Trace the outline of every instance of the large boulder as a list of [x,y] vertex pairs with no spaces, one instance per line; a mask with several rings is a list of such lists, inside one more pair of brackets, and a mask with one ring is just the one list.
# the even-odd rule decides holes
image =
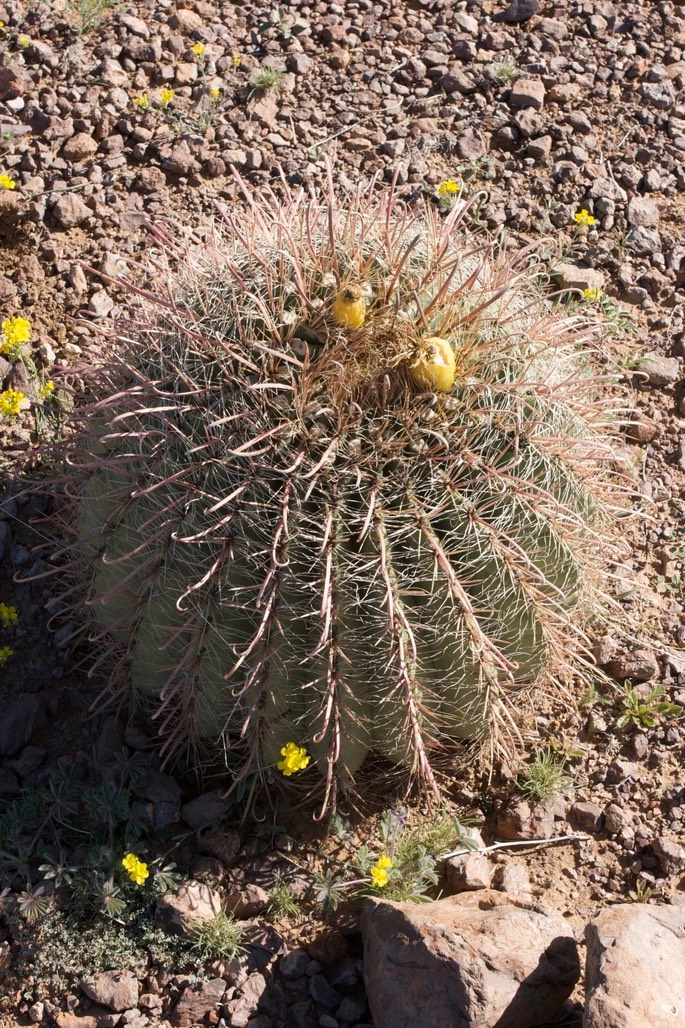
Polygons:
[[642,904],[621,904],[603,909],[586,928],[587,953],[586,972],[586,1006],[583,1022],[584,1028],[674,1028],[685,1024],[685,908]]
[[518,902],[489,889],[421,905],[372,899],[366,900],[362,916],[365,974],[370,1005],[376,1028],[481,1028],[532,1028],[553,1019],[571,993],[581,973],[576,941],[561,914],[542,912],[523,901]]

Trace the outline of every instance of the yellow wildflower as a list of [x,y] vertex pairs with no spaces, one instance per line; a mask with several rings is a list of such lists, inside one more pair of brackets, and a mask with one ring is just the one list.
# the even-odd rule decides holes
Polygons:
[[218,98],[221,94],[220,88],[216,87],[212,87],[209,91],[209,95],[214,99]]
[[386,855],[379,857],[376,863],[371,869],[370,873],[372,881],[372,885],[376,888],[381,888],[388,884],[388,877],[387,870],[393,867],[393,862]]
[[172,101],[175,95],[175,89],[165,87],[161,89],[160,96],[160,102],[162,108],[166,108]]
[[597,219],[589,213],[586,209],[582,209],[574,215],[574,221],[580,226],[591,226],[597,224]]
[[231,57],[231,61],[234,68],[237,69],[241,65],[242,61],[240,55],[234,53]]
[[140,96],[134,97],[134,102],[137,106],[143,110],[147,110],[150,106],[150,102],[148,92],[144,91]]
[[16,607],[12,605],[8,605],[3,602],[0,602],[0,625],[6,629],[17,622],[18,618]]
[[278,762],[277,766],[284,776],[289,777],[294,773],[304,769],[309,765],[311,759],[304,747],[299,747],[293,742],[289,742],[279,751],[284,759]]
[[0,29],[5,27],[5,22],[1,20],[0,21]]
[[205,45],[199,42],[194,44],[191,50],[199,57],[203,56],[205,51]]
[[8,389],[0,393],[0,415],[10,418],[18,415],[21,409],[21,405],[25,395],[20,391],[12,389]]
[[6,173],[0,173],[0,188],[11,190],[16,189],[16,184],[10,175]]
[[436,192],[437,196],[442,198],[454,196],[460,192],[461,192],[462,187],[455,179],[447,179],[440,182],[437,187]]
[[3,320],[1,327],[2,331],[3,341],[14,347],[28,341],[31,337],[31,325],[29,320],[21,317],[11,317]]
[[14,652],[12,648],[8,646],[3,646],[5,647],[0,647],[0,668],[7,662]]
[[143,885],[149,876],[148,868],[146,863],[139,860],[133,853],[128,853],[122,860],[122,864],[129,875],[130,879],[137,885]]
[[55,390],[55,386],[53,380],[48,380],[39,388],[39,396],[44,399],[49,398],[53,394]]
[[603,293],[602,289],[598,287],[591,287],[584,289],[583,294],[584,298],[590,302],[599,300],[602,297]]
[[26,35],[22,35],[17,38],[17,41],[20,47],[25,48],[29,46],[31,42],[30,37]]

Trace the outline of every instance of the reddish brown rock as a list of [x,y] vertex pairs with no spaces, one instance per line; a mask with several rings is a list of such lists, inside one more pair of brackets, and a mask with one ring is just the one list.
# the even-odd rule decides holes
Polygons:
[[559,913],[543,914],[490,890],[419,905],[366,899],[362,916],[365,978],[375,1028],[396,1028],[400,1025],[419,1025],[423,1028],[526,1028],[550,1022],[571,993],[581,972],[576,942]]

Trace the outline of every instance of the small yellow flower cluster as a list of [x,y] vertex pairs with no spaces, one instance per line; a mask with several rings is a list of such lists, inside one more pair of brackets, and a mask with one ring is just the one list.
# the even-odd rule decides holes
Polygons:
[[601,288],[597,287],[591,287],[584,289],[583,294],[585,299],[591,302],[600,300],[603,296],[603,292]]
[[24,399],[24,394],[20,391],[12,389],[7,389],[0,393],[0,415],[10,419],[17,416],[21,409],[21,405]]
[[26,48],[30,45],[31,41],[30,37],[26,35],[22,35],[17,38],[17,42],[21,48]]
[[216,99],[220,97],[221,93],[221,89],[218,87],[213,87],[209,89],[209,94],[212,99]]
[[393,863],[391,859],[384,855],[379,858],[370,872],[372,884],[375,888],[381,888],[388,884],[388,869],[393,868]]
[[13,190],[16,188],[16,184],[10,175],[6,173],[0,173],[0,188],[7,190]]
[[7,629],[18,621],[18,617],[16,607],[12,605],[8,605],[3,602],[0,602],[0,626],[5,629]]
[[7,662],[14,652],[10,646],[4,646],[0,648],[0,667],[4,666]]
[[280,751],[283,760],[279,761],[277,766],[284,776],[289,777],[294,773],[304,769],[309,765],[311,759],[304,747],[299,747],[293,742],[288,742]]
[[165,109],[172,102],[175,95],[175,90],[171,88],[165,87],[161,89],[160,96],[160,103],[162,108]]
[[134,97],[134,102],[140,109],[145,110],[149,109],[150,105],[150,101],[149,96],[147,90],[140,95],[141,96]]
[[20,346],[31,338],[31,323],[26,319],[21,317],[5,318],[1,325],[2,332],[0,336],[0,354],[15,357],[18,353]]
[[202,57],[205,52],[205,45],[199,42],[193,45],[192,50],[197,57]]
[[580,226],[591,226],[597,224],[597,219],[585,209],[582,209],[574,215],[574,221]]
[[54,394],[55,388],[54,382],[52,380],[48,380],[39,388],[39,396],[44,399],[48,399]]
[[145,882],[149,875],[147,864],[139,860],[133,853],[128,853],[122,860],[122,864],[129,875],[130,879],[138,886],[142,886]]
[[442,198],[455,196],[461,192],[462,187],[455,179],[446,179],[439,183],[436,189],[436,195]]
[[234,53],[231,57],[231,61],[234,69],[236,69],[241,65],[242,61],[240,55]]

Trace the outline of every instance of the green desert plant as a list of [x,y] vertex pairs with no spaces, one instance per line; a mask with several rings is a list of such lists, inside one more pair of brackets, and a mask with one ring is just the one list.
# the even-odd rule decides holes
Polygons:
[[254,70],[251,75],[249,80],[249,84],[252,89],[260,92],[279,91],[285,73],[268,65],[267,65],[265,65]]
[[392,189],[370,188],[337,201],[332,184],[323,196],[292,190],[282,181],[280,193],[249,191],[204,244],[186,245],[153,228],[154,262],[123,286],[139,299],[119,337],[130,344],[92,384],[102,398],[72,414],[64,481],[71,558],[70,600],[89,621],[111,692],[136,697],[150,710],[165,755],[213,753],[226,761],[234,787],[283,775],[320,793],[324,806],[334,806],[338,789],[348,790],[370,751],[404,769],[427,797],[440,793],[435,773],[466,740],[484,740],[490,752],[516,749],[518,720],[531,689],[583,668],[585,616],[605,603],[599,588],[618,506],[625,507],[620,458],[611,433],[618,402],[591,369],[595,330],[551,307],[536,286],[531,247],[515,255],[468,235],[458,206],[446,218],[426,204],[406,209]]
[[632,686],[630,682],[626,681],[622,689],[621,702],[622,711],[616,722],[616,728],[623,729],[628,727],[641,728],[653,727],[661,717],[668,719],[679,717],[682,713],[682,708],[663,699],[666,689],[662,686],[657,686],[641,694]]
[[551,748],[546,750],[536,749],[532,762],[524,766],[519,774],[518,785],[521,792],[530,800],[544,802],[552,800],[574,785],[573,780],[566,771],[566,759],[557,755]]
[[243,938],[244,929],[240,922],[222,910],[214,919],[207,921],[199,921],[194,924],[191,939],[191,949],[198,954],[202,960],[213,959],[231,960],[240,955],[244,952]]

